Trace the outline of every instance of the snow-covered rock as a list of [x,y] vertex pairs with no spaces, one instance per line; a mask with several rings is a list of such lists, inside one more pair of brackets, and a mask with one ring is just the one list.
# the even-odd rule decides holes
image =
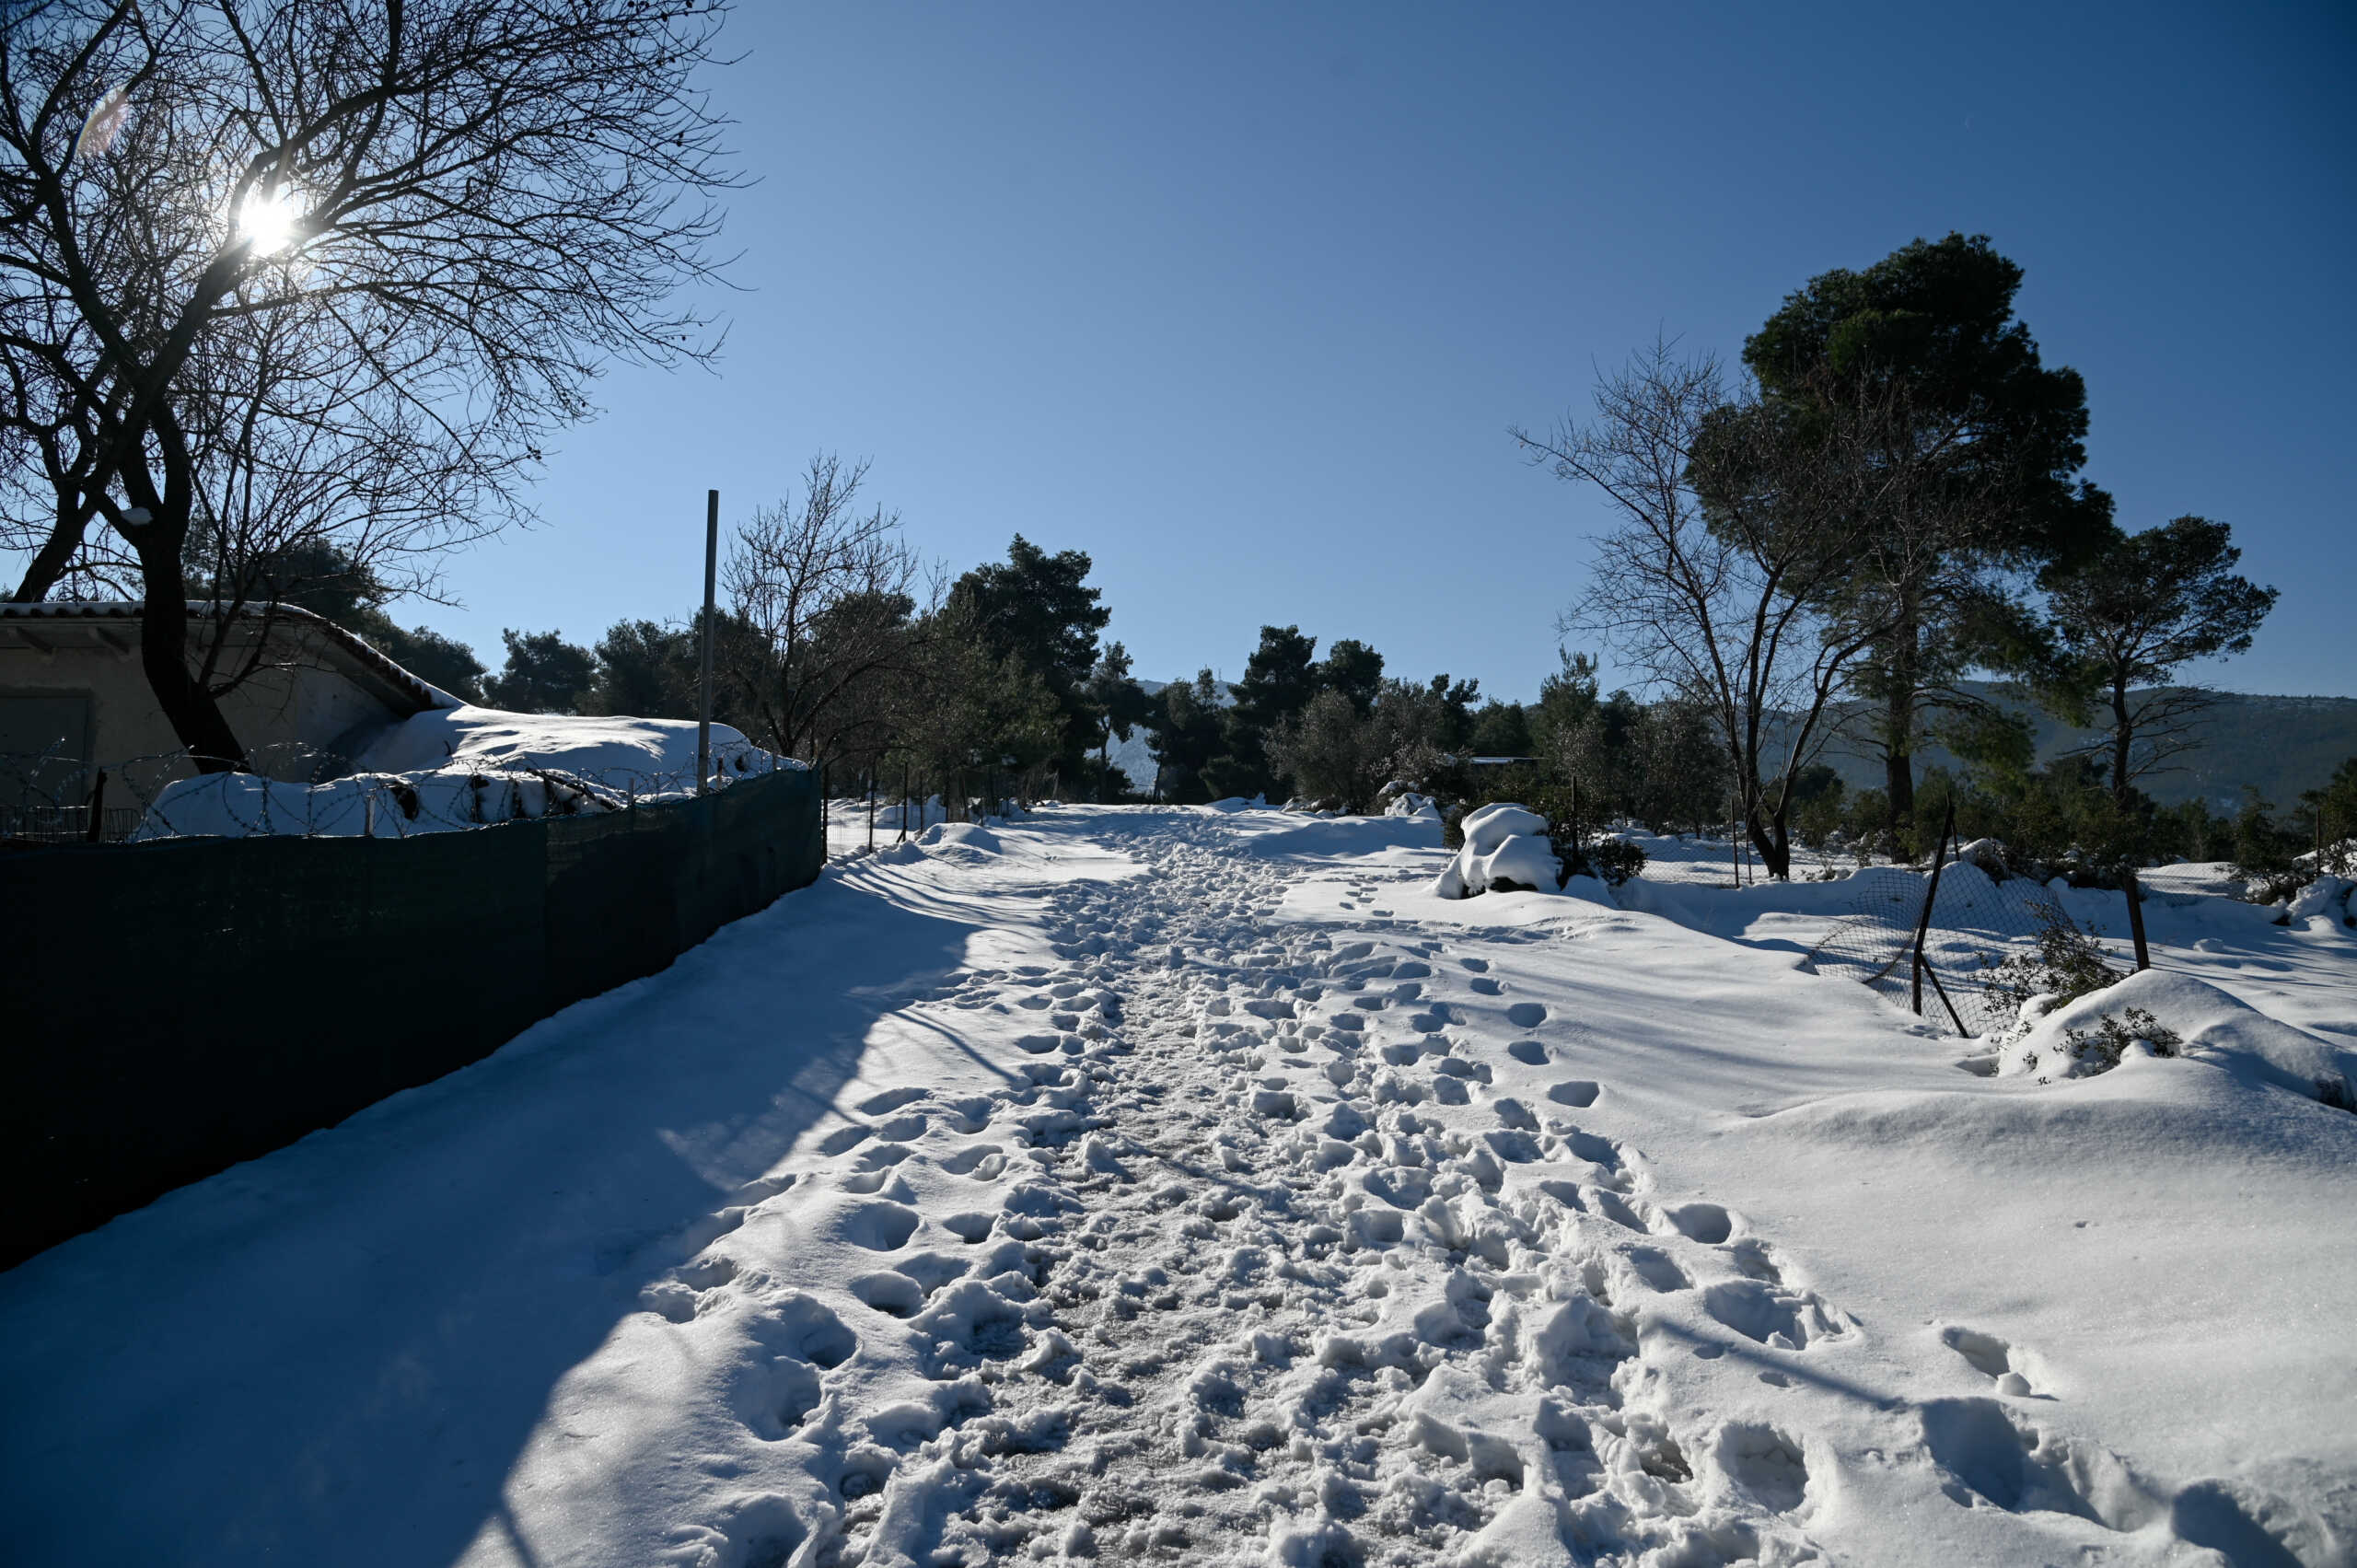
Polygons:
[[1399,794],[1389,802],[1384,813],[1387,817],[1416,819],[1439,823],[1442,819],[1438,807],[1430,796],[1411,791]]

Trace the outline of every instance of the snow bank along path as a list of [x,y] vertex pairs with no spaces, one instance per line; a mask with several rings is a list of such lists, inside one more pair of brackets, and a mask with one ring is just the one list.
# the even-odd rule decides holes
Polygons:
[[1070,811],[843,868],[653,978],[559,1016],[490,1061],[80,1238],[0,1279],[1,1486],[28,1560],[889,1565],[1079,1560],[1234,1563],[2344,1562],[2357,1541],[2357,1389],[2346,1325],[2357,1275],[2350,1180],[2357,1118],[2189,1061],[2138,1061],[2092,1082],[2041,1088],[1957,1071],[1957,1049],[1858,990],[1653,917],[1539,893],[1441,901],[1424,890],[1445,860],[1429,823],[1306,821],[1274,813]]

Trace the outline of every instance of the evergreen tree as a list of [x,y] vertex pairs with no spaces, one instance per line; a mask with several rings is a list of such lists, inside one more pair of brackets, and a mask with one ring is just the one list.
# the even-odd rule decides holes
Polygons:
[[1998,654],[1986,633],[2003,618],[1996,568],[2045,566],[2079,558],[2108,529],[2109,497],[2078,480],[2088,421],[2083,379],[2072,369],[2046,367],[2027,326],[2013,314],[2023,271],[1982,237],[1952,233],[1939,241],[1918,239],[1861,273],[1839,269],[1814,277],[1747,341],[1743,359],[1760,385],[1768,415],[1786,422],[1786,439],[1808,444],[1818,431],[1871,429],[1871,439],[1851,443],[1843,458],[1862,470],[1845,492],[1871,517],[1870,541],[1845,586],[1873,623],[1887,625],[1853,683],[1880,711],[1873,737],[1885,760],[1887,801],[1896,822],[1912,818],[1913,757],[1934,716],[1980,705],[1958,686],[1968,668]]
[[1371,711],[1383,679],[1384,656],[1364,642],[1346,638],[1330,645],[1326,659],[1318,668],[1318,690],[1338,692],[1349,701],[1357,714],[1364,717]]
[[517,713],[569,714],[579,712],[591,689],[597,666],[590,649],[563,642],[559,631],[525,634],[507,628],[501,633],[507,655],[503,671],[487,683],[491,705]]
[[2227,524],[2187,516],[2135,535],[2113,534],[2101,550],[2076,567],[2049,575],[2051,629],[2065,660],[2059,678],[2044,685],[2042,697],[2059,714],[2084,724],[2093,709],[2106,736],[2100,744],[2114,802],[2127,810],[2137,780],[2167,769],[2171,759],[2198,746],[2197,720],[2211,693],[2173,684],[2179,669],[2189,663],[2248,651],[2256,630],[2276,601],[2277,590],[2256,586],[2232,570],[2240,559]]
[[1132,676],[1132,662],[1123,645],[1117,641],[1107,645],[1092,670],[1084,693],[1099,726],[1097,798],[1102,801],[1116,791],[1110,783],[1114,771],[1109,761],[1109,746],[1116,738],[1126,743],[1138,727],[1147,723],[1157,705]]
[[1519,757],[1532,755],[1531,730],[1522,703],[1490,701],[1474,715],[1469,749],[1477,756]]
[[1158,764],[1156,795],[1172,801],[1198,803],[1213,798],[1208,773],[1225,751],[1225,738],[1216,681],[1212,670],[1204,668],[1191,683],[1174,683],[1162,691],[1160,711],[1148,717],[1149,749]]
[[981,642],[999,657],[1015,657],[1040,679],[1062,714],[1055,755],[1076,776],[1086,754],[1098,745],[1097,722],[1084,690],[1097,658],[1098,635],[1109,621],[1110,611],[1099,604],[1100,591],[1085,584],[1093,563],[1086,553],[1070,550],[1050,555],[1017,533],[1004,563],[986,564],[965,574],[952,588],[951,599]]
[[403,631],[380,610],[366,610],[360,614],[364,622],[373,616],[382,625],[372,631],[365,624],[354,628],[400,665],[423,680],[466,702],[478,704],[486,701],[482,684],[487,669],[470,645],[421,625]]
[[586,711],[601,714],[683,719],[696,717],[700,654],[692,631],[647,620],[624,621],[613,624],[595,645],[596,670],[586,705]]
[[1318,674],[1314,659],[1317,640],[1303,634],[1295,624],[1281,627],[1264,625],[1242,677],[1232,688],[1233,703],[1225,712],[1226,754],[1211,765],[1221,794],[1260,795],[1274,787],[1277,781],[1266,756],[1266,739],[1275,726],[1301,712],[1318,690]]

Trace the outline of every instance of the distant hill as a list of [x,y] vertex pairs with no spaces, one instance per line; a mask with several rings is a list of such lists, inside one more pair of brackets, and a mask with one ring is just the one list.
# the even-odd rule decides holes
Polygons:
[[[2217,811],[2238,808],[2246,784],[2281,808],[2291,806],[2302,791],[2321,785],[2343,760],[2357,755],[2357,699],[2251,695],[2222,693],[2202,719],[2203,746],[2179,759],[2181,769],[2147,781],[2148,793],[2165,805],[2202,797]],[[1974,682],[1970,689],[2014,711],[2030,713],[2041,763],[2095,738],[2093,731],[2072,729],[1991,686]],[[1112,757],[1142,791],[1151,787],[1155,769],[1143,729],[1113,748]],[[1837,750],[1825,756],[1852,790],[1883,787],[1882,767],[1876,759]],[[1918,777],[1931,766],[1956,767],[1956,758],[1935,748],[1917,756]],[[1140,680],[1148,692],[1159,693],[1168,682]],[[1222,683],[1221,698],[1230,700],[1229,688]]]
[[[2200,721],[2201,746],[2177,759],[2178,769],[2146,780],[2146,791],[2165,805],[2200,797],[2220,811],[2238,808],[2246,784],[2280,807],[2292,805],[2302,791],[2321,785],[2342,761],[2357,754],[2357,699],[2220,694]],[[2042,763],[2095,738],[2096,731],[2073,729],[1991,686],[1973,682],[1969,688],[2013,711],[2031,714],[2038,759]],[[1883,787],[1880,761],[1838,751],[1825,757],[1852,789]],[[1933,748],[1917,755],[1917,775],[1933,765],[1957,766],[1952,755]]]

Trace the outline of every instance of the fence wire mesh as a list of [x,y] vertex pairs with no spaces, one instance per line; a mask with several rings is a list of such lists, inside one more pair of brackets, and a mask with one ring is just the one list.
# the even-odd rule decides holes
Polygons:
[[2006,990],[1999,968],[2009,958],[2029,952],[2043,930],[2070,919],[2041,885],[2019,877],[1997,880],[1970,863],[1947,862],[1940,869],[1935,891],[1927,874],[1895,866],[1872,867],[1851,877],[1850,911],[1808,955],[1817,973],[1853,980],[1901,1007],[1914,1007],[1918,999],[1915,959],[1918,932],[1922,932],[1921,1013],[1928,1019],[1950,1023],[1965,1035],[1980,1037],[2012,1024],[2018,999]]

